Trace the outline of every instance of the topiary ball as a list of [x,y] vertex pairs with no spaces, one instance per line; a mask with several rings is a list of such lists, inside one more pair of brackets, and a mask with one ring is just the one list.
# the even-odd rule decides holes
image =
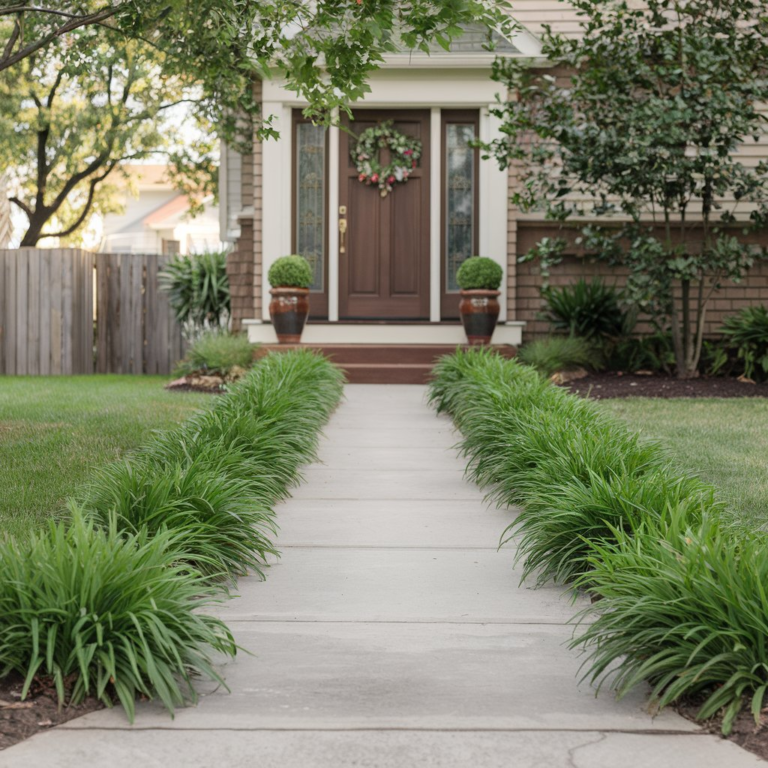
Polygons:
[[487,257],[475,256],[467,259],[462,263],[456,275],[457,283],[462,290],[499,290],[503,277],[503,269],[497,262]]
[[268,281],[273,288],[282,287],[310,288],[314,281],[314,277],[312,269],[308,261],[300,255],[287,255],[279,258],[273,263],[268,272]]

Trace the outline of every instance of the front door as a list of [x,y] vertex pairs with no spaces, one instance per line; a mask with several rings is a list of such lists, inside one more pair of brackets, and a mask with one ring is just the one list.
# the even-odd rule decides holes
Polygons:
[[[340,232],[339,275],[339,319],[381,319],[428,320],[430,313],[430,187],[429,159],[430,110],[356,110],[353,122],[345,117],[340,135],[339,220],[346,220],[346,232]],[[355,147],[355,138],[365,130],[391,119],[397,131],[422,141],[422,154],[418,165],[405,183],[396,183],[390,193],[381,198],[378,186],[360,183],[355,163],[349,151]],[[382,148],[380,159],[383,166],[389,162],[388,150]]]

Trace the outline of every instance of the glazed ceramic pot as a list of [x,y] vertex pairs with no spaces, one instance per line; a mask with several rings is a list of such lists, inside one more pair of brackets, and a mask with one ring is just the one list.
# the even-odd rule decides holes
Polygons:
[[459,308],[461,319],[470,345],[489,345],[498,319],[500,309],[498,298],[501,291],[493,290],[471,289],[473,290],[461,290]]
[[309,313],[309,288],[276,287],[269,290],[272,297],[269,307],[270,315],[279,343],[296,344],[300,342],[303,329]]

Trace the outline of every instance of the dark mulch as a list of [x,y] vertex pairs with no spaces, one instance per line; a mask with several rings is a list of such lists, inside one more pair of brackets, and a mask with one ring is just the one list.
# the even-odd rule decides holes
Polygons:
[[639,397],[662,398],[717,398],[768,397],[768,383],[757,384],[745,383],[735,378],[701,378],[689,380],[679,380],[668,376],[627,374],[609,372],[605,373],[592,374],[564,385],[576,394],[596,399]]
[[104,705],[94,698],[87,699],[80,704],[59,709],[52,679],[35,678],[26,700],[21,701],[23,677],[13,674],[0,680],[0,751],[36,734],[95,710],[101,709]]
[[[756,726],[754,718],[748,709],[744,709],[736,718],[731,732],[726,738],[734,742],[743,748],[757,755],[763,759],[768,761],[768,712],[763,710],[760,725]],[[702,702],[698,701],[685,701],[675,705],[675,709],[683,716],[695,722],[708,732],[721,736],[722,717],[719,715],[705,721],[696,721],[696,714]]]

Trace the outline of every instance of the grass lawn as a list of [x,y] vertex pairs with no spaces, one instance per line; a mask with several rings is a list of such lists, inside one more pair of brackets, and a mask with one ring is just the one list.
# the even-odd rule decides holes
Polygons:
[[601,406],[623,418],[634,428],[651,437],[658,439],[670,449],[680,466],[716,485],[731,508],[736,520],[753,527],[768,527],[768,401],[761,399],[637,399],[601,400]]
[[22,534],[40,525],[46,518],[62,509],[65,498],[90,476],[94,467],[108,463],[140,445],[154,430],[169,427],[212,400],[210,395],[168,392],[163,389],[167,376],[141,376],[93,375],[70,377],[7,377],[0,380],[0,533]]

